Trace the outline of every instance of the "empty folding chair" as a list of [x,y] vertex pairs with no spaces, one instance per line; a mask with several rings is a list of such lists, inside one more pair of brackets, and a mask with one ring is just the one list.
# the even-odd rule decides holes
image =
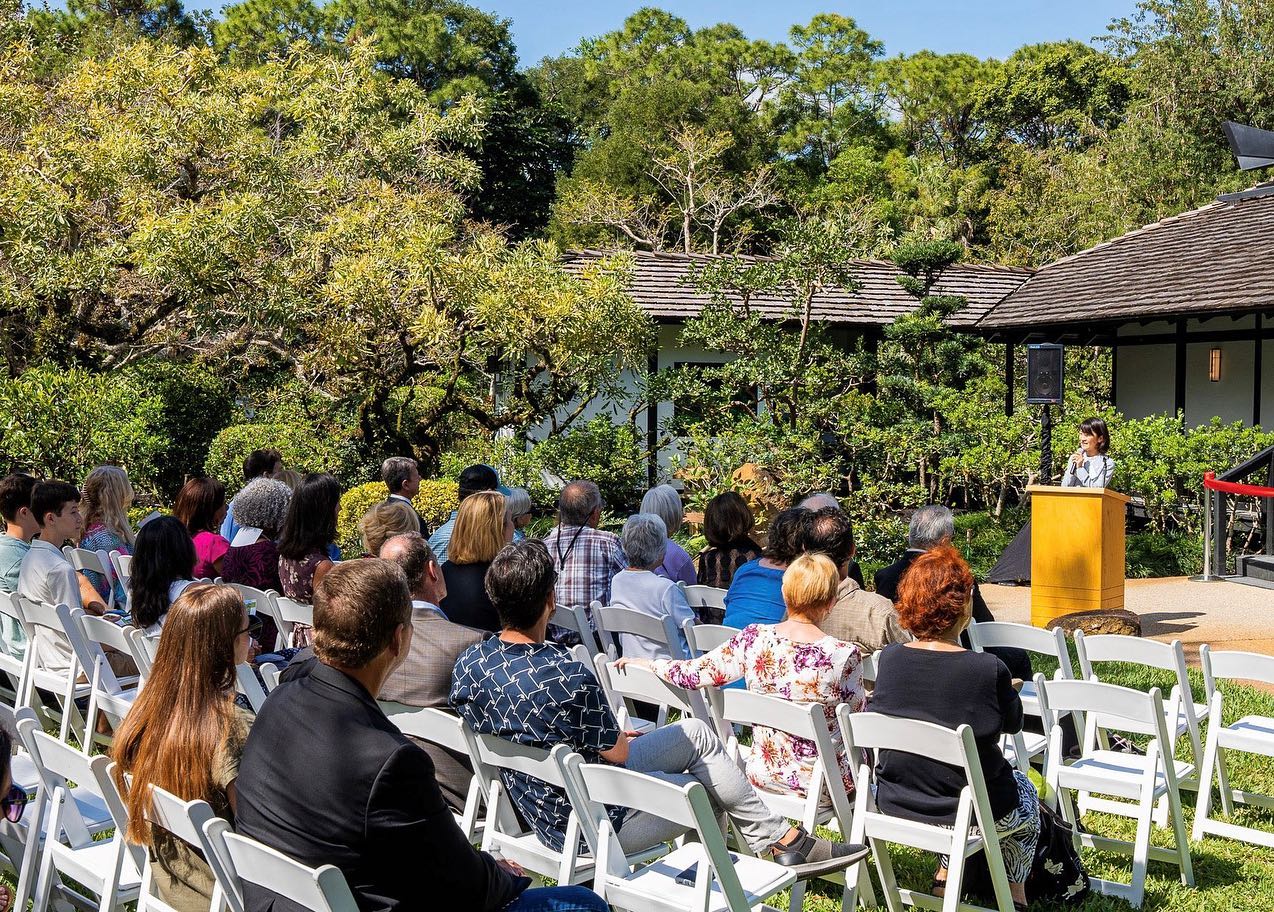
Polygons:
[[285,897],[291,902],[310,912],[358,912],[358,907],[342,871],[333,865],[325,865],[317,869],[306,866],[254,840],[231,832],[228,821],[215,817],[204,824],[204,832],[217,862],[210,866],[224,878],[223,887],[231,912],[245,912],[243,884],[249,883]]
[[[550,621],[550,626],[555,627],[572,634],[579,638],[580,642],[589,652],[590,656],[603,651],[599,643],[592,624],[589,620],[587,612],[580,606],[567,607],[558,605],[555,609],[554,614]],[[592,609],[594,610],[601,604],[595,602]]]
[[1209,834],[1274,848],[1274,833],[1217,819],[1212,816],[1212,782],[1217,781],[1223,813],[1226,817],[1233,815],[1235,803],[1266,809],[1274,809],[1274,796],[1231,788],[1226,763],[1226,752],[1230,750],[1274,758],[1274,717],[1246,715],[1226,726],[1223,719],[1224,697],[1217,683],[1223,680],[1242,680],[1274,685],[1274,657],[1252,653],[1232,651],[1212,651],[1208,645],[1202,645],[1200,653],[1209,705],[1208,732],[1199,779],[1199,791],[1194,818],[1193,837],[1197,841]]
[[680,786],[648,775],[612,766],[585,764],[578,766],[578,778],[589,801],[599,805],[624,807],[649,812],[696,833],[698,841],[686,843],[649,864],[633,866],[631,858],[626,857],[608,818],[601,816],[598,834],[599,844],[593,884],[595,891],[614,909],[623,912],[672,912],[683,909],[687,912],[744,912],[769,908],[764,901],[794,884],[796,872],[772,861],[729,852],[705,787],[696,781]]
[[682,631],[687,643],[691,657],[696,658],[717,648],[728,641],[741,631],[737,628],[723,625],[696,623],[687,620],[682,626]]
[[[1074,674],[1063,630],[1059,626],[1046,631],[1029,625],[1006,622],[972,622],[967,629],[972,649],[980,652],[989,647],[1012,647],[1053,658],[1058,662],[1058,668],[1054,675],[1055,679],[1074,679]],[[1015,735],[1005,735],[1001,741],[1005,756],[1023,772],[1028,772],[1030,760],[1046,752],[1049,743],[1047,734],[1023,731]],[[1041,718],[1038,698],[1033,681],[1024,681],[1020,693],[1024,714]]]
[[44,912],[55,897],[81,908],[111,910],[138,899],[140,876],[130,854],[125,851],[123,832],[117,830],[110,838],[94,840],[93,818],[84,816],[83,805],[67,781],[75,782],[78,790],[90,794],[111,820],[104,795],[115,787],[106,772],[110,762],[104,754],[92,758],[40,731],[38,721],[28,716],[17,723],[20,735],[31,756],[40,777],[42,813],[48,815],[33,902],[33,912]]
[[[854,777],[856,785],[854,815],[849,841],[870,844],[889,910],[896,912],[904,905],[953,911],[982,908],[960,902],[967,859],[980,852],[984,854],[989,869],[998,912],[1013,912],[1014,908],[1000,844],[1001,835],[997,832],[972,728],[964,724],[954,731],[932,723],[865,712],[853,713],[843,704],[837,712],[846,750],[851,757],[863,759]],[[880,813],[875,802],[875,762],[861,752],[885,750],[907,753],[944,763],[962,770],[966,784],[960,793],[954,825],[948,827]],[[888,848],[891,843],[949,856],[944,898],[899,886]],[[844,908],[850,909],[855,898],[851,890]],[[848,881],[857,875],[852,869],[845,873]]]
[[[1078,760],[1064,762],[1060,748],[1063,730],[1055,721],[1051,726],[1046,782],[1058,799],[1063,817],[1074,825],[1080,821],[1071,792],[1108,796],[1135,803],[1121,812],[1138,820],[1134,842],[1098,836],[1075,826],[1077,839],[1083,846],[1132,856],[1132,876],[1129,884],[1091,878],[1093,890],[1125,899],[1137,908],[1142,904],[1148,859],[1178,864],[1182,883],[1193,886],[1192,865],[1180,800],[1179,779],[1193,767],[1172,757],[1174,740],[1169,734],[1161,692],[1156,687],[1148,694],[1133,689],[1092,681],[1047,681],[1039,674],[1036,679],[1040,703],[1048,719],[1063,711],[1084,715],[1084,728]],[[1099,724],[1106,728],[1150,737],[1145,756],[1101,749],[1096,737]],[[1156,802],[1164,798],[1176,843],[1171,849],[1151,845],[1151,834]]]
[[671,658],[684,659],[689,657],[686,653],[678,627],[671,616],[655,617],[636,610],[618,606],[597,606],[593,614],[603,648],[612,661],[621,655],[620,636],[626,634],[642,637],[663,647]]
[[89,571],[97,573],[105,578],[107,589],[107,602],[106,607],[108,611],[115,609],[115,575],[111,560],[106,551],[77,548],[72,548],[67,555],[69,561],[77,572]]
[[719,623],[724,616],[725,610],[725,597],[728,590],[704,585],[685,586],[685,596],[690,607],[695,610],[697,617],[709,623]]
[[[648,668],[631,664],[619,669],[602,654],[594,658],[596,675],[606,695],[621,729],[643,732],[666,724],[670,710],[675,709],[685,718],[701,719],[722,736],[728,729],[724,726],[708,694],[703,691],[684,689],[663,681]],[[653,724],[634,715],[636,702],[651,704],[657,707],[657,720]]]
[[[469,743],[465,733],[465,723],[455,715],[433,707],[416,707],[389,701],[380,701],[381,708],[403,734],[438,746],[459,755],[469,758]],[[480,817],[483,799],[483,786],[476,775],[470,782],[463,813],[452,813],[469,842],[473,842],[480,836],[483,822]]]

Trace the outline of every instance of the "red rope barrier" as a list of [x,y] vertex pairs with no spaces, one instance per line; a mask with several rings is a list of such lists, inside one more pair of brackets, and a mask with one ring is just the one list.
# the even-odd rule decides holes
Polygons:
[[1216,480],[1214,472],[1209,471],[1204,474],[1204,486],[1209,489],[1231,494],[1261,497],[1274,497],[1274,487],[1252,485]]

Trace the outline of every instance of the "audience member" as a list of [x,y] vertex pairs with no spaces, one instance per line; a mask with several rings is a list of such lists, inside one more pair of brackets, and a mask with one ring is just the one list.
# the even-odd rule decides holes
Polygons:
[[809,515],[807,510],[791,509],[779,513],[769,524],[767,544],[760,559],[751,561],[741,566],[735,574],[725,598],[726,608],[724,619],[726,625],[742,629],[751,624],[775,624],[782,620],[786,609],[782,596],[782,576],[789,563],[801,553],[800,541],[803,523]]
[[294,492],[300,485],[304,477],[302,473],[294,469],[285,467],[277,470],[271,477],[287,486],[290,492]]
[[[283,595],[307,605],[312,602],[315,585],[335,566],[328,549],[336,539],[337,517],[341,493],[339,484],[334,476],[326,473],[311,473],[306,475],[291,499],[278,543],[280,581]],[[310,627],[298,624],[293,628],[292,647],[301,648],[310,643]]]
[[504,496],[496,491],[475,492],[461,503],[450,541],[450,559],[441,566],[446,584],[446,596],[439,605],[446,617],[455,623],[479,630],[494,631],[499,629],[499,619],[485,588],[484,579],[493,557],[512,539],[513,527],[506,510]]
[[[706,506],[703,524],[703,532],[709,546],[699,553],[697,577],[700,584],[728,590],[737,571],[743,565],[761,557],[763,548],[750,537],[756,521],[746,501],[737,492],[727,491],[712,498]],[[701,620],[708,623],[721,623],[723,614],[714,617],[702,616]]]
[[189,479],[178,494],[174,508],[174,516],[185,526],[192,538],[197,558],[194,573],[195,578],[215,578],[223,575],[224,558],[231,544],[217,532],[226,516],[226,489],[222,483],[214,479],[202,477]]
[[524,528],[532,521],[532,502],[529,492],[524,488],[517,487],[509,489],[505,496],[507,509],[514,526],[514,542],[525,540]]
[[[897,605],[901,622],[915,638],[913,642],[888,646],[880,654],[871,706],[872,712],[933,723],[952,730],[966,723],[973,729],[987,791],[1015,904],[1025,909],[1024,883],[1033,863],[1039,831],[1039,802],[1031,780],[1007,762],[1000,748],[1000,735],[1022,731],[1023,707],[1016,688],[1021,685],[996,655],[968,651],[958,637],[971,620],[974,579],[966,563],[950,544],[935,544],[913,559],[899,585]],[[881,812],[901,818],[951,826],[966,778],[960,769],[919,755],[894,751],[881,751],[877,759],[877,805]],[[939,893],[946,880],[948,858],[941,859],[934,881]]]
[[[920,555],[933,548],[951,544],[954,534],[954,519],[950,509],[941,505],[927,505],[913,513],[909,525],[908,548],[898,561],[877,571],[874,577],[876,592],[897,603],[901,580],[910,566]],[[989,650],[998,656],[1008,666],[1014,677],[1029,681],[1033,676],[1031,658],[1025,650],[1007,647],[994,647]],[[995,621],[975,580],[972,589],[972,619],[976,622]],[[961,641],[965,648],[972,648],[966,632],[961,634]]]
[[[843,513],[844,509],[839,500],[829,493],[825,492],[818,492],[806,497],[797,504],[798,508],[815,512],[829,508]],[[854,580],[860,589],[866,589],[866,583],[860,566],[851,556],[847,569],[847,577]]]
[[911,637],[901,626],[892,602],[883,596],[865,591],[847,572],[855,550],[852,525],[847,515],[837,507],[826,507],[814,510],[802,529],[801,552],[827,555],[838,569],[840,580],[836,603],[829,615],[820,625],[824,631],[840,640],[855,643],[864,653],[873,653],[889,644],[909,641]]
[[376,556],[385,542],[391,537],[402,534],[421,531],[419,516],[409,503],[405,503],[400,499],[389,499],[372,506],[359,521],[358,526],[365,556]]
[[641,657],[649,659],[665,659],[690,656],[681,625],[695,616],[687,601],[684,590],[671,579],[658,574],[658,568],[665,564],[665,552],[670,545],[661,516],[641,512],[630,517],[624,525],[621,535],[621,544],[630,566],[616,575],[612,583],[611,604],[643,613],[657,619],[670,618],[677,632],[678,654],[671,654],[667,647],[641,636],[626,634],[620,635],[622,654],[626,657]]
[[240,517],[240,528],[223,558],[221,575],[224,581],[266,590],[281,591],[278,554],[275,541],[281,531],[293,492],[280,480],[269,478],[257,478],[247,484],[234,498],[232,508]]
[[[32,798],[22,787],[13,782],[11,768],[13,753],[13,735],[7,730],[0,726],[0,814],[13,825],[21,822],[24,814],[25,808]],[[11,912],[14,899],[13,889],[7,885],[0,885],[0,912]]]
[[[0,536],[0,595],[17,591],[22,562],[30,548],[32,540],[40,528],[31,509],[32,492],[37,483],[35,477],[22,473],[14,473],[0,480],[0,513],[5,523],[5,530]],[[25,657],[27,638],[21,624],[8,615],[0,615],[0,640],[6,652],[19,659]]]
[[214,877],[204,858],[180,839],[146,821],[152,787],[160,788],[182,799],[207,801],[218,816],[232,821],[236,804],[235,781],[253,715],[234,704],[236,666],[247,661],[249,649],[248,614],[243,601],[232,587],[198,583],[187,588],[171,607],[165,635],[161,637],[150,675],[116,735],[110,755],[117,765],[114,776],[130,812],[126,840],[150,849],[152,861],[152,894],[180,912],[207,912],[214,888]]
[[481,492],[498,490],[499,484],[498,476],[494,469],[485,465],[477,464],[465,468],[460,474],[458,481],[458,506],[429,538],[429,544],[440,564],[444,564],[449,560],[448,551],[452,532],[458,516],[459,507],[470,495]]
[[[245,485],[255,479],[262,477],[274,477],[282,471],[282,455],[277,449],[258,449],[251,452],[245,459],[243,465],[243,476]],[[220,534],[228,541],[233,542],[241,523],[234,511],[233,501],[220,529]]]
[[[57,480],[37,482],[31,494],[31,511],[39,527],[38,535],[33,539],[21,565],[17,591],[23,597],[50,607],[62,604],[98,615],[105,613],[106,607],[99,597],[85,602],[79,576],[59,547],[68,540],[78,540],[83,526],[80,510],[80,493],[73,485]],[[72,665],[73,650],[61,629],[38,627],[34,654],[37,667],[56,673],[66,673]]]
[[591,481],[579,480],[565,485],[559,498],[559,523],[543,540],[552,557],[557,575],[555,594],[558,605],[569,608],[583,607],[591,618],[591,605],[595,600],[606,606],[611,600],[611,582],[615,575],[625,569],[627,562],[616,534],[597,529],[604,503],[597,485]]
[[[416,515],[418,527],[415,531],[428,535],[429,530],[426,520],[414,507],[413,500],[420,491],[421,479],[417,461],[409,457],[395,456],[385,460],[382,465],[381,476],[389,492],[388,501],[405,504]],[[378,549],[367,552],[374,555],[378,553]]]
[[[108,552],[118,550],[122,554],[131,554],[135,539],[128,517],[128,510],[134,499],[134,492],[125,470],[117,466],[96,467],[87,475],[83,486],[81,508],[84,524],[84,532],[78,543],[79,547],[87,550]],[[85,571],[84,575],[100,597],[107,601],[111,595],[106,577],[95,571]],[[121,604],[127,599],[122,583],[116,579],[114,596],[117,604]]]
[[640,512],[659,516],[663,521],[667,531],[668,547],[664,560],[655,572],[660,576],[688,586],[697,584],[697,577],[693,561],[683,547],[672,538],[684,523],[684,508],[680,495],[674,487],[665,483],[648,490],[641,501]]
[[[823,554],[796,557],[783,576],[782,590],[789,617],[777,625],[750,625],[727,642],[696,659],[681,661],[618,660],[620,666],[634,662],[649,665],[660,678],[678,687],[694,689],[723,686],[743,678],[749,690],[804,704],[821,703],[837,749],[842,780],[847,793],[853,790],[853,768],[843,749],[835,713],[842,702],[855,712],[862,710],[866,703],[859,649],[824,632],[822,625],[836,601],[840,578],[837,567]],[[806,795],[817,758],[817,748],[813,742],[762,726],[755,726],[745,768],[754,786],[773,792]]]
[[159,637],[166,622],[170,607],[194,581],[194,570],[197,558],[194,544],[185,526],[174,516],[159,516],[144,524],[138,534],[129,583],[129,605],[134,625],[152,637]]
[[[503,623],[502,633],[466,650],[456,664],[450,700],[473,730],[547,750],[564,743],[590,763],[609,762],[679,783],[696,780],[704,785],[715,805],[729,816],[753,850],[799,868],[806,877],[841,868],[868,853],[864,847],[832,843],[809,834],[770,811],[726,752],[714,730],[701,720],[687,719],[634,738],[619,729],[602,689],[591,671],[557,646],[543,641],[555,605],[553,559],[542,543],[531,541],[505,547],[488,572],[488,588]],[[542,843],[558,852],[563,848],[570,806],[564,792],[529,776],[511,771],[500,771],[510,797]],[[639,851],[680,836],[686,829],[648,812],[611,808],[607,810],[625,851]]]
[[[316,584],[314,647],[318,660],[310,674],[276,688],[260,712],[245,747],[238,785],[237,831],[309,866],[333,864],[343,872],[360,909],[403,910],[431,907],[482,912],[547,912],[553,908],[605,912],[606,904],[584,887],[531,890],[516,866],[473,849],[460,830],[438,787],[430,757],[393,726],[375,700],[388,676],[409,653],[412,636],[410,591],[401,569],[385,560],[371,559],[340,564]],[[250,885],[244,895],[249,912],[292,907],[285,899]],[[304,783],[304,796],[280,787],[281,783]],[[305,720],[306,737],[298,737],[297,720]]]
[[[406,575],[411,592],[413,637],[406,659],[387,677],[378,698],[420,707],[433,707],[451,711],[448,700],[455,662],[463,652],[483,639],[483,632],[449,621],[438,606],[448,593],[442,571],[423,536],[414,532],[389,538],[380,551],[381,558],[398,565]],[[456,812],[463,812],[473,771],[467,754],[453,752],[429,742],[416,742],[431,756],[438,785],[448,805]]]

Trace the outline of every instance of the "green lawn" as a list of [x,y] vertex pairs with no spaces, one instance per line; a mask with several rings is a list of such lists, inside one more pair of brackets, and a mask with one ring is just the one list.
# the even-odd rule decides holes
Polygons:
[[[1209,836],[1191,844],[1195,881],[1193,888],[1182,885],[1175,866],[1151,861],[1143,909],[1243,912],[1269,912],[1274,909],[1274,850]],[[1274,794],[1274,759],[1230,752],[1227,756],[1232,788]],[[1247,686],[1223,684],[1226,724],[1250,714],[1274,716],[1274,696]],[[1173,675],[1109,662],[1094,667],[1102,680],[1145,690],[1158,685],[1166,696],[1171,690]],[[928,883],[937,859],[917,851],[895,849],[892,855],[901,885],[923,890]],[[1131,858],[1084,850],[1083,858],[1091,876],[1126,882],[1130,879]],[[1086,828],[1095,833],[1132,840],[1135,825],[1132,819],[1092,813],[1084,818]],[[803,907],[810,912],[832,912],[840,909],[840,888],[821,884],[811,888]],[[1078,907],[1039,903],[1034,909],[1128,910],[1128,904],[1122,900],[1094,895]],[[1233,822],[1274,830],[1274,812],[1238,808]],[[1195,793],[1184,791],[1183,806],[1187,831],[1192,827]],[[1154,843],[1169,846],[1172,830],[1154,828]],[[1197,701],[1204,702],[1202,675],[1191,671]],[[1189,739],[1182,738],[1181,759],[1190,759]],[[785,908],[787,897],[779,896],[774,904]],[[1037,661],[1037,672],[1052,672]],[[1214,816],[1219,814],[1219,802],[1214,800]],[[877,882],[878,901],[884,904]]]

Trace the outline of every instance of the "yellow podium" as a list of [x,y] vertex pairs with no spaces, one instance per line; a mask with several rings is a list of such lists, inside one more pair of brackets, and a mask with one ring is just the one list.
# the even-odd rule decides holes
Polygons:
[[1046,628],[1058,617],[1079,611],[1119,609],[1124,606],[1125,578],[1125,518],[1128,496],[1109,489],[1047,486],[1029,486],[1032,503],[1031,564],[1031,620],[1033,625]]

